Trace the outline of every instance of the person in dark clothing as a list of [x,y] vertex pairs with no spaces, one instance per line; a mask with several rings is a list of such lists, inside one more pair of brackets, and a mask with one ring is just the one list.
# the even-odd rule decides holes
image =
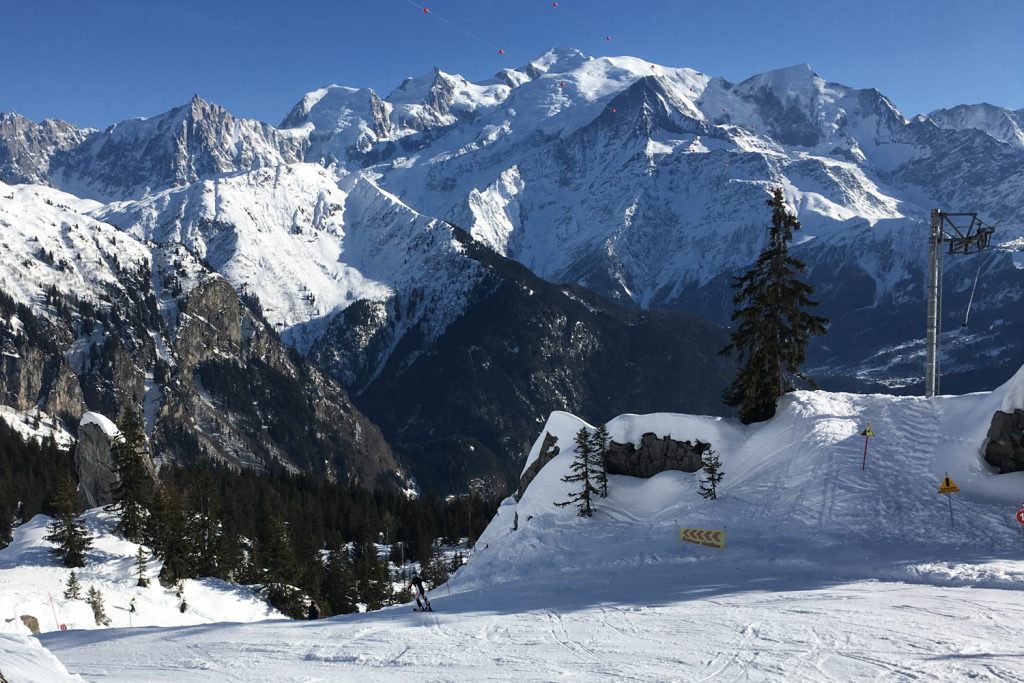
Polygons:
[[432,611],[432,609],[423,584],[422,580],[417,573],[414,572],[410,580],[409,586],[413,589],[418,609],[425,611]]
[[318,605],[315,600],[311,600],[308,608],[307,619],[310,620],[316,620],[321,617],[321,613]]

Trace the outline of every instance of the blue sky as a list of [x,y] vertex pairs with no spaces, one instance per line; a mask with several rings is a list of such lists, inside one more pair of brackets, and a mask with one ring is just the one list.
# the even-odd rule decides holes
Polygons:
[[736,81],[769,69],[807,62],[824,78],[857,87],[878,87],[908,116],[943,106],[984,101],[1024,109],[1024,0],[760,0],[559,0],[556,8],[550,0],[300,0],[272,3],[254,0],[7,0],[0,9],[4,50],[0,63],[0,111],[15,111],[34,119],[55,117],[98,128],[128,117],[154,115],[184,102],[196,93],[238,114],[277,124],[305,92],[330,83],[372,87],[385,95],[406,76],[428,72],[434,65],[479,81],[505,66],[519,66],[553,46],[576,47],[591,55],[632,55],[670,66],[687,66]]

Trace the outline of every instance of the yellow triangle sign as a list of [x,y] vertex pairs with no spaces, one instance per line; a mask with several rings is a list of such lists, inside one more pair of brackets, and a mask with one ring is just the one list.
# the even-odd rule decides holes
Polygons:
[[948,494],[960,492],[959,488],[948,475],[948,472],[944,477],[943,481],[940,485],[938,492],[940,494]]
[[874,437],[875,435],[871,426],[870,421],[865,429],[865,430],[861,432],[861,435],[868,437]]

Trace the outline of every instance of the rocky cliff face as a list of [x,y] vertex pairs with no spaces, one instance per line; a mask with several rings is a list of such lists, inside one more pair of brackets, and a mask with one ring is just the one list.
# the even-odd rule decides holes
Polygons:
[[111,450],[112,444],[110,436],[95,422],[81,424],[78,431],[78,441],[74,453],[75,467],[79,480],[79,500],[86,509],[113,503],[111,493],[117,481]]
[[80,129],[67,122],[51,119],[37,123],[14,113],[0,113],[0,182],[11,184],[18,183],[32,183],[49,184],[51,176],[51,161],[55,155],[62,154],[80,145],[93,131]]

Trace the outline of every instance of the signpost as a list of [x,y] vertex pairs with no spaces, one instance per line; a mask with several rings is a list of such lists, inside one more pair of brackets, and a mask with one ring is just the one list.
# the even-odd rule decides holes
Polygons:
[[1024,541],[1024,505],[1023,503],[1017,511],[1015,516],[1017,521],[1021,526],[1022,532],[1022,541]]
[[943,481],[938,490],[939,495],[947,495],[947,499],[949,504],[951,527],[955,526],[954,523],[951,499],[951,494],[960,492],[959,488],[948,475],[948,473],[945,473]]
[[862,470],[865,470],[868,451],[868,445],[869,439],[875,435],[870,422],[868,422],[867,426],[860,434],[865,437],[863,458],[862,463]]
[[679,528],[679,540],[698,545],[715,548],[720,550],[724,548],[725,542],[725,530],[709,530],[693,528]]

